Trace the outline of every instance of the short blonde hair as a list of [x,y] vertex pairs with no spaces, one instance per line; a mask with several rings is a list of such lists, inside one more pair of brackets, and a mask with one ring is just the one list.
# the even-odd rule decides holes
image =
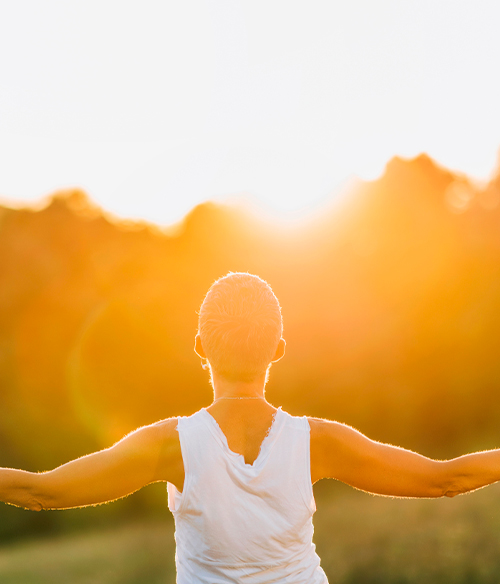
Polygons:
[[214,282],[208,291],[199,311],[198,331],[203,349],[212,369],[220,375],[232,380],[251,381],[260,375],[266,373],[276,352],[283,329],[280,305],[269,284],[259,277],[248,273],[234,273],[230,273]]

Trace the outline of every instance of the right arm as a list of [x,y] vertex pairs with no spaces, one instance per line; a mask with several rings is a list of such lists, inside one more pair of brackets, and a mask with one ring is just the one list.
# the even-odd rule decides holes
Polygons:
[[325,478],[334,478],[361,490],[376,494],[397,497],[419,497],[430,498],[446,496],[450,497],[477,489],[500,480],[500,450],[493,450],[469,454],[450,460],[439,461],[428,458],[412,451],[371,440],[351,427],[332,421],[310,418],[311,438],[311,477],[313,482]]
[[50,509],[61,509],[94,505],[124,497],[153,482],[169,481],[182,490],[184,475],[176,417],[161,422],[140,428],[125,437],[110,448],[76,459],[48,472],[36,473],[13,469],[0,468],[0,500],[6,503],[33,510]]

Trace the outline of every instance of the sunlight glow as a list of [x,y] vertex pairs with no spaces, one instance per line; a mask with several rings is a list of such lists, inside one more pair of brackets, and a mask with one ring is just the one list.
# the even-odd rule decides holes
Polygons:
[[0,52],[10,58],[2,60],[0,95],[0,157],[2,161],[0,196],[9,201],[33,201],[62,187],[82,186],[97,203],[118,216],[144,218],[164,225],[178,220],[197,203],[246,191],[279,213],[295,215],[314,207],[353,174],[369,180],[378,177],[391,156],[411,157],[425,151],[442,165],[485,179],[495,170],[500,142],[500,85],[491,64],[500,53],[499,6],[497,2],[355,1],[347,3],[221,0],[162,4],[151,2],[136,4],[90,1],[84,4],[29,1],[5,4],[0,10]]

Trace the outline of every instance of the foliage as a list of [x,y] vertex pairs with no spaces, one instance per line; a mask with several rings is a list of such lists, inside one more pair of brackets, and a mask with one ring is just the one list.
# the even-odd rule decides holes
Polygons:
[[[230,270],[255,272],[270,282],[283,306],[287,357],[272,368],[267,397],[290,412],[334,418],[354,425],[374,438],[417,449],[430,456],[455,456],[466,450],[498,446],[500,359],[500,177],[481,188],[421,157],[410,161],[393,159],[380,180],[355,185],[319,215],[293,227],[275,224],[235,207],[205,204],[195,208],[181,224],[166,229],[143,223],[121,221],[96,208],[80,190],[58,193],[40,210],[0,208],[0,465],[44,470],[110,444],[135,427],[170,416],[186,415],[211,401],[211,389],[192,349],[197,323],[196,311],[212,281]],[[26,519],[22,511],[1,509],[3,535],[56,528],[59,520]],[[135,503],[124,503],[123,514],[132,513]]]

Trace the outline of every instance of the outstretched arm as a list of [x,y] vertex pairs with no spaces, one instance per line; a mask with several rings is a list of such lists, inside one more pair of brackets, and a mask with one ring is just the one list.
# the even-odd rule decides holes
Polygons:
[[334,478],[361,490],[376,494],[399,497],[450,497],[477,489],[500,480],[500,449],[470,454],[446,461],[436,461],[408,450],[373,441],[354,429],[339,423],[320,419],[310,418],[311,436],[311,474],[313,483],[322,478]]
[[160,481],[170,481],[182,490],[184,473],[177,429],[177,419],[173,418],[141,428],[130,434],[111,447],[69,462],[49,472],[35,473],[12,469],[0,469],[0,501],[33,510],[50,509],[61,509],[99,504],[126,496],[148,484]]

